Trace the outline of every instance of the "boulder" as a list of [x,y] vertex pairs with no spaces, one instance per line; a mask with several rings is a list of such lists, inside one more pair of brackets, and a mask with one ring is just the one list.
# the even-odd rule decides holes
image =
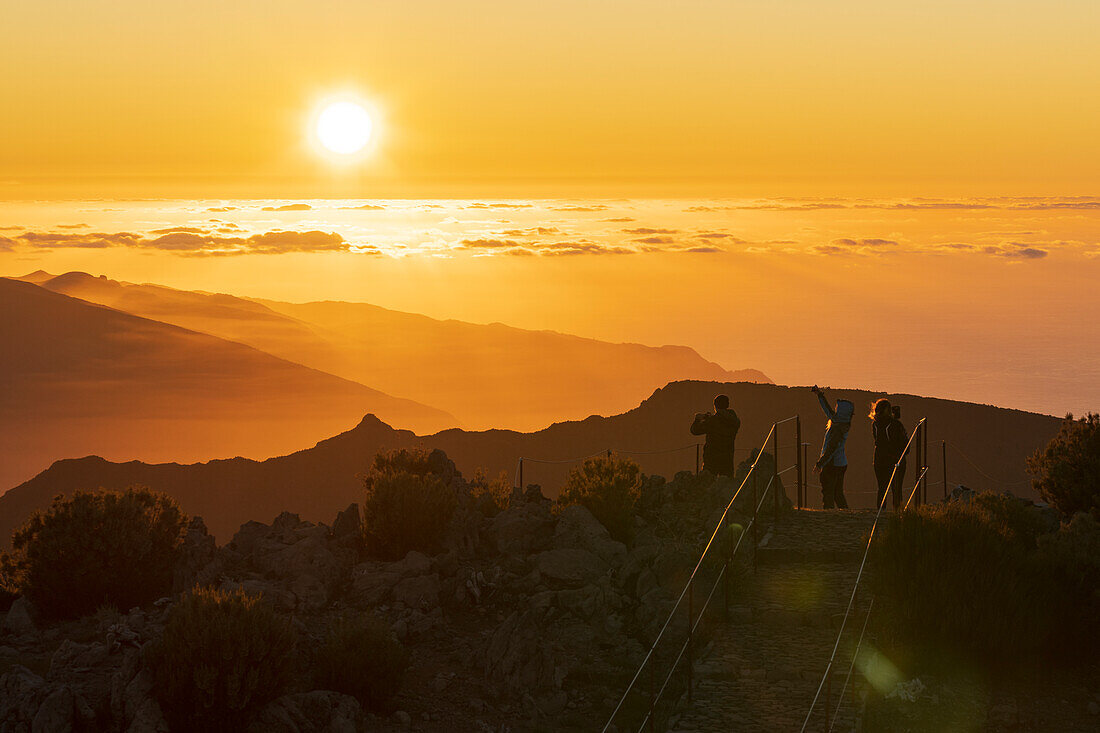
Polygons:
[[389,596],[392,589],[401,579],[401,574],[388,571],[386,563],[372,561],[359,564],[352,569],[350,586],[347,593],[347,601],[357,607],[364,608],[376,606],[384,602]]
[[587,550],[574,548],[562,548],[545,551],[535,556],[535,564],[542,577],[566,585],[577,586],[592,582],[607,573],[607,564],[597,556]]
[[538,502],[523,502],[513,506],[494,517],[490,524],[490,532],[494,538],[498,552],[505,555],[522,557],[549,548],[554,534],[554,520],[548,503]]
[[0,677],[0,730],[22,731],[29,730],[43,700],[49,693],[47,685],[43,679],[23,666],[16,664]]
[[97,642],[82,644],[65,639],[51,657],[47,681],[54,687],[63,686],[70,689],[87,703],[97,718],[106,719],[110,717],[111,711],[112,679],[123,662],[122,655],[110,655],[107,645]]
[[440,582],[438,574],[432,574],[407,578],[401,581],[393,588],[392,595],[394,601],[402,603],[408,608],[423,609],[421,608],[434,609],[439,605]]
[[261,710],[256,719],[248,729],[249,733],[354,733],[360,729],[360,721],[363,716],[361,706],[355,698],[332,691],[313,691],[283,696],[270,703]]
[[545,610],[530,609],[514,612],[498,627],[491,637],[485,652],[485,671],[488,678],[506,690],[527,692],[553,688],[558,683],[557,666],[549,644],[542,616]]
[[4,620],[3,630],[15,636],[28,636],[37,634],[37,627],[34,620],[36,613],[32,604],[26,597],[20,597],[13,602]]
[[624,544],[611,539],[609,532],[592,514],[588,509],[580,505],[573,505],[564,509],[559,516],[551,545],[556,549],[578,548],[589,551],[608,564],[618,564],[626,556],[627,550]]
[[196,516],[191,519],[185,534],[173,577],[173,591],[180,594],[196,585],[206,585],[214,582],[222,570],[221,564],[217,562],[217,548],[215,539],[209,534],[201,517]]
[[75,707],[74,694],[68,686],[61,686],[50,691],[43,700],[32,721],[31,730],[35,733],[70,733],[74,727],[74,713]]

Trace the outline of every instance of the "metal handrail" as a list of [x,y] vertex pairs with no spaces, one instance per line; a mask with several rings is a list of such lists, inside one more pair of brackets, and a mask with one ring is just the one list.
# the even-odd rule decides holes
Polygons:
[[[743,480],[729,501],[701,553],[688,579],[672,607],[665,621],[605,725],[602,730],[607,733],[640,678],[643,671],[650,664],[657,647],[671,624],[685,597],[693,591],[695,579],[739,495],[757,467],[769,440],[776,434],[778,425],[798,419],[797,415],[772,424]],[[673,663],[659,693],[655,696],[651,696],[650,709],[643,721],[643,725],[651,720],[654,705],[663,693],[685,652],[690,646],[694,630],[697,625],[693,619],[689,618],[689,638]],[[763,496],[754,509],[754,520],[742,531],[737,547],[750,527],[755,527],[755,516],[762,504]],[[725,576],[726,568],[723,568],[706,602],[708,604],[720,580]],[[778,474],[777,466],[763,494],[766,496],[768,489]],[[689,617],[695,616],[693,611],[689,610]],[[778,456],[772,458],[777,465]]]
[[[719,573],[699,613],[695,619],[689,619],[692,636],[700,625],[711,600],[728,571],[729,567],[727,563]],[[680,651],[671,666],[660,688],[653,698],[653,704],[660,700],[683,656],[691,642],[692,638],[690,635],[681,646]],[[756,520],[756,515],[750,521],[749,525],[741,532],[736,545],[731,553],[731,557],[735,554],[748,530]],[[757,514],[774,480],[773,476],[761,494],[760,499],[756,507]],[[639,733],[649,721],[651,713],[647,712],[638,729]]]
[[[901,455],[894,465],[889,482],[881,500],[870,532],[853,588],[838,634],[833,650],[801,729],[803,733],[807,728],[810,718],[828,678],[837,654],[838,648],[862,578],[872,540],[886,500],[893,488],[893,480],[913,441],[926,423],[926,418],[922,418],[915,427]],[[914,496],[920,486],[920,480],[926,472],[926,467],[916,482],[914,490]]]

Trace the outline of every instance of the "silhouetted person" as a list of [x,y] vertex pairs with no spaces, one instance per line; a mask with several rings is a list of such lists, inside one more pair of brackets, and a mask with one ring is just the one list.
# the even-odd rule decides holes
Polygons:
[[740,420],[736,413],[729,407],[730,402],[727,395],[721,394],[714,397],[714,413],[697,413],[689,431],[694,435],[706,435],[706,440],[703,452],[703,468],[717,475],[733,476],[735,463],[734,456],[736,435],[740,427]]
[[[869,416],[872,421],[872,432],[874,440],[874,452],[873,465],[878,487],[878,506],[882,506],[884,495],[889,487],[892,503],[895,510],[900,508],[903,498],[902,486],[906,465],[904,452],[908,441],[908,435],[899,417],[899,413],[887,399],[883,398],[873,402]],[[895,464],[898,464],[896,474],[894,470]]]
[[820,456],[815,464],[815,471],[820,471],[824,509],[831,509],[835,506],[842,509],[849,508],[843,493],[844,476],[847,468],[845,445],[854,412],[854,404],[848,400],[838,399],[835,408],[830,406],[822,390],[815,385],[813,389],[828,420]]

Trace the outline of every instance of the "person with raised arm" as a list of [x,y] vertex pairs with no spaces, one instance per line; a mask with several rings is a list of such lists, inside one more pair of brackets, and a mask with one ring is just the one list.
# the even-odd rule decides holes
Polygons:
[[843,492],[844,478],[847,467],[845,446],[854,413],[854,403],[844,399],[838,399],[834,408],[829,403],[822,389],[815,385],[812,390],[817,396],[820,404],[828,420],[824,439],[819,457],[815,464],[814,470],[820,473],[824,509],[840,508],[847,509],[848,505]]

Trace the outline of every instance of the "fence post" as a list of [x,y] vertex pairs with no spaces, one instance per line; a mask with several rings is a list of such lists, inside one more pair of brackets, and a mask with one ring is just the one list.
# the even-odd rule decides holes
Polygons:
[[733,547],[734,545],[730,526],[727,524],[726,530],[727,540],[727,551],[724,563],[723,578],[724,610],[724,619],[727,624],[729,621],[729,595],[730,576],[733,554]]
[[796,414],[796,442],[795,446],[797,469],[797,505],[800,510],[803,506],[803,493],[804,465],[802,441],[802,434],[800,416]]
[[778,427],[773,431],[773,475],[772,480],[774,503],[774,512],[775,520],[778,521],[780,510],[779,471],[779,466],[778,461],[779,457],[778,434]]
[[695,467],[695,472],[697,476],[700,473],[701,469],[700,450],[701,446],[697,442],[696,446]]
[[945,501],[948,496],[947,465],[947,461],[946,440],[941,441],[942,453],[943,483],[943,497]]
[[518,473],[519,479],[519,487],[520,492],[524,492],[523,471],[523,462],[524,458],[520,457],[519,462],[519,469]]
[[688,585],[688,618],[687,659],[687,693],[689,702],[693,701],[693,641],[694,609],[693,592],[694,578],[690,578]]
[[[752,502],[753,516],[751,521],[752,527],[753,557],[753,571],[756,572],[757,566],[757,510],[758,500],[757,477],[752,474],[752,469],[751,467],[747,476],[751,479],[752,487]],[[761,453],[764,449],[763,445],[759,450]],[[759,459],[759,452],[757,457]]]

